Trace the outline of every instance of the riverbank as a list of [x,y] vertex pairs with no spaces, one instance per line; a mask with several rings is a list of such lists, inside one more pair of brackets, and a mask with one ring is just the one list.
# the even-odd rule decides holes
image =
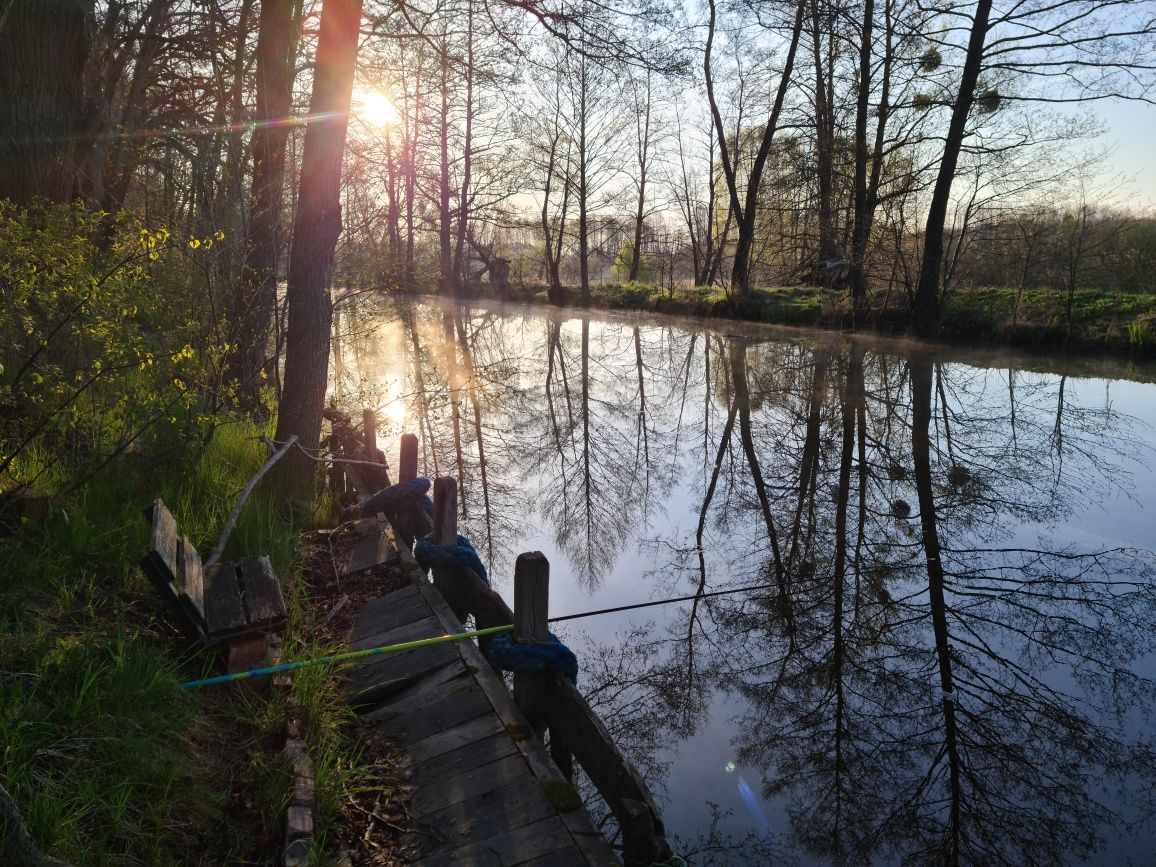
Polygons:
[[[1008,288],[961,289],[947,296],[939,340],[949,344],[1053,352],[1067,350],[1085,353],[1109,353],[1124,358],[1156,360],[1156,295],[1108,294],[1093,290],[1079,290],[1073,294],[1070,338],[1065,290],[1025,290],[1017,307],[1016,290]],[[679,315],[720,318],[839,331],[853,331],[851,303],[845,291],[811,287],[759,288],[747,299],[733,304],[719,287],[679,287],[669,290],[650,284],[627,283],[591,287],[591,307],[622,310],[648,310]],[[903,335],[907,329],[907,312],[902,296],[879,293],[871,298],[871,314],[858,330],[888,336]],[[502,300],[549,304],[545,285],[511,286]],[[498,299],[503,296],[487,283],[471,286],[474,297]],[[578,306],[580,302],[576,288],[567,287],[565,306]]]
[[[280,858],[293,773],[282,747],[290,714],[303,721],[302,733],[316,776],[316,823],[313,838],[319,851],[357,821],[353,795],[382,780],[382,744],[364,744],[340,687],[340,672],[322,667],[301,672],[285,691],[243,684],[186,692],[179,683],[216,672],[216,655],[192,646],[166,618],[162,601],[137,566],[148,545],[148,528],[140,509],[158,496],[170,506],[181,528],[203,550],[210,550],[242,486],[268,456],[257,436],[270,432],[246,422],[220,425],[200,454],[135,461],[97,475],[75,493],[63,497],[48,472],[18,507],[5,511],[0,537],[0,746],[0,779],[40,852],[73,864],[131,863],[273,863]],[[259,488],[243,509],[224,557],[267,552],[290,608],[281,654],[290,659],[329,653],[341,640],[325,617],[334,605],[318,587],[316,562],[331,562],[331,545],[312,557],[301,533],[330,521],[330,503],[322,498],[307,509],[288,510]],[[0,814],[0,862],[22,863],[10,823]]]

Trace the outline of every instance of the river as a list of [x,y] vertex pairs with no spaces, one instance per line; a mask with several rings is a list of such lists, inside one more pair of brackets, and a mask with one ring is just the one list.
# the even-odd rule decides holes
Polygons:
[[418,433],[425,474],[458,477],[463,527],[509,602],[516,554],[540,549],[551,561],[551,616],[690,595],[696,600],[567,621],[556,630],[580,657],[579,684],[654,790],[676,850],[694,864],[997,863],[1156,863],[1156,764],[1151,727],[1156,675],[1156,386],[1122,364],[985,354],[734,323],[520,306],[362,300],[338,316],[331,393],[348,408],[379,407],[381,441],[394,453],[400,432]]

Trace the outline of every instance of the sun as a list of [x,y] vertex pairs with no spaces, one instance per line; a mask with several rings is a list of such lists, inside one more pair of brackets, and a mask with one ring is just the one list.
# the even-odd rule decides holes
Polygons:
[[360,114],[363,120],[373,126],[381,128],[399,123],[402,118],[388,98],[381,91],[372,90],[365,93],[362,97]]

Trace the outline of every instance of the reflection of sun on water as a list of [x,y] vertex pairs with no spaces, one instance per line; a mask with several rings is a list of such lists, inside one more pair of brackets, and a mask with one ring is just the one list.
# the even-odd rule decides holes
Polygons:
[[400,115],[387,97],[381,91],[371,90],[360,95],[358,113],[361,118],[370,125],[381,128],[398,123],[401,119]]
[[395,431],[400,433],[405,431],[406,411],[405,401],[401,395],[401,384],[395,380],[390,388],[387,400],[380,413],[383,418],[391,427]]

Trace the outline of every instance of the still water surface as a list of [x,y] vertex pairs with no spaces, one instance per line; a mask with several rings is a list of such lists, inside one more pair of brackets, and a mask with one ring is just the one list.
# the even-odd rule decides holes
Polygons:
[[420,434],[425,474],[458,477],[463,525],[508,601],[516,553],[541,549],[551,561],[551,615],[754,585],[761,589],[568,622],[558,631],[580,657],[579,684],[656,792],[677,850],[695,864],[973,863],[1156,863],[1156,768],[1150,716],[1156,705],[1156,473],[1156,386],[1128,380],[1120,367],[922,351],[909,345],[741,325],[516,306],[463,307],[408,301],[349,311],[338,321],[333,390],[350,407],[378,406],[391,448],[402,431]]

